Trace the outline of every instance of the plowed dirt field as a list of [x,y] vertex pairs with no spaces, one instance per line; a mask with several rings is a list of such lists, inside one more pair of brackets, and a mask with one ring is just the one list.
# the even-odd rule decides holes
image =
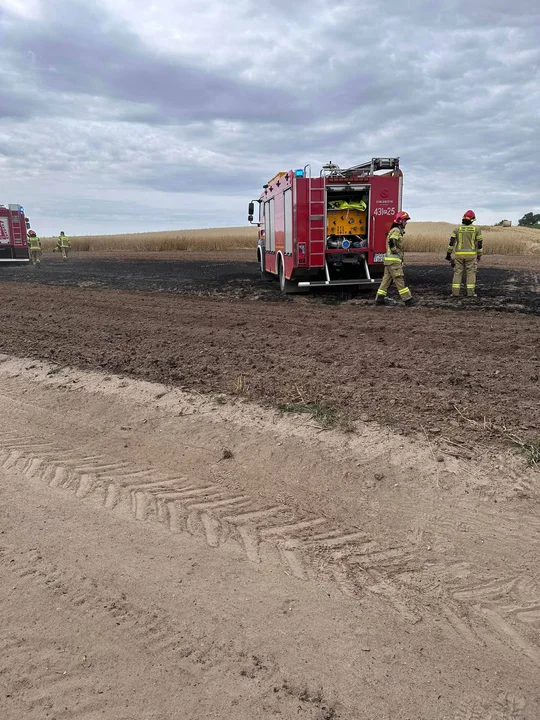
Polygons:
[[307,296],[282,296],[274,283],[260,281],[256,264],[243,252],[212,260],[193,254],[183,259],[97,258],[74,255],[66,264],[48,255],[42,267],[1,267],[0,302],[3,308],[0,350],[18,355],[51,359],[60,364],[99,368],[206,392],[231,393],[272,404],[327,405],[338,414],[389,423],[403,431],[433,432],[473,447],[480,441],[506,442],[509,430],[526,439],[536,437],[540,396],[540,360],[539,351],[540,265],[517,257],[518,270],[502,269],[500,257],[481,270],[478,301],[449,299],[448,265],[411,264],[408,281],[420,303],[419,308],[374,308],[372,292],[320,292]]

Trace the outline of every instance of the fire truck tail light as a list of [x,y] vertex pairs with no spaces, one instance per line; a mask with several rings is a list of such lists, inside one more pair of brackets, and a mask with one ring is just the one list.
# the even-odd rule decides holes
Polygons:
[[299,243],[298,246],[298,260],[299,264],[305,264],[306,262],[306,244],[304,243]]

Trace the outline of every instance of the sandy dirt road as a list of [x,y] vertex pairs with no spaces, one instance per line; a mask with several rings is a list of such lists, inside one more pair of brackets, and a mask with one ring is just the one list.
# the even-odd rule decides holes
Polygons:
[[0,357],[2,432],[0,439],[0,718],[64,718],[128,720],[303,717],[318,720],[536,720],[540,714],[540,602],[538,477],[512,455],[478,463],[446,453],[436,458],[432,445],[359,421],[355,434],[321,433],[300,418],[288,417],[242,402],[221,403],[167,386],[7,356]]

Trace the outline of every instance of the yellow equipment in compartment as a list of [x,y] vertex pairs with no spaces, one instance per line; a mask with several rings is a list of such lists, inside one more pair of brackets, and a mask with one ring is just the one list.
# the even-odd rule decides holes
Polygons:
[[355,235],[362,235],[366,233],[367,221],[367,212],[352,208],[341,208],[339,209],[327,209],[327,235],[336,235],[340,236]]

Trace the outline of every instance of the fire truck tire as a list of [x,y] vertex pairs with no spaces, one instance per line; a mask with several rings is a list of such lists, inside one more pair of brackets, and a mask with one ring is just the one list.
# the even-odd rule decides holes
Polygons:
[[282,261],[280,258],[279,263],[279,277],[280,289],[282,293],[287,294],[297,294],[307,292],[309,288],[299,288],[297,282],[287,279],[285,276],[284,266]]

